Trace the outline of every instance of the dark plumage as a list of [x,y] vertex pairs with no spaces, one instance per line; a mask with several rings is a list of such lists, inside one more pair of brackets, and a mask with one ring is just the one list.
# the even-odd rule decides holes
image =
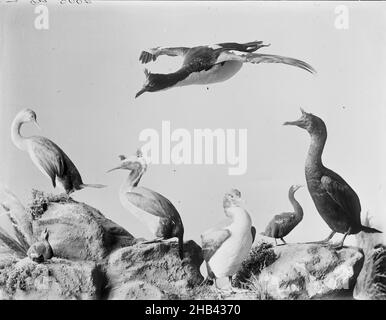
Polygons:
[[285,122],[284,125],[294,125],[307,130],[311,137],[311,141],[306,161],[305,172],[308,189],[318,211],[321,216],[331,229],[333,231],[328,238],[322,242],[328,242],[336,232],[345,234],[338,247],[342,246],[347,235],[352,234],[356,234],[361,231],[373,233],[381,231],[368,227],[362,225],[360,217],[361,209],[360,201],[356,193],[344,179],[336,173],[324,166],[322,162],[322,154],[327,137],[327,131],[326,126],[322,119],[301,109],[302,115],[299,120],[290,122]]
[[299,203],[294,196],[295,192],[302,186],[298,185],[294,185],[290,187],[288,194],[289,199],[294,209],[294,212],[285,212],[274,216],[274,217],[269,223],[265,231],[261,233],[262,235],[273,238],[275,239],[275,243],[277,244],[276,239],[280,239],[285,243],[284,237],[290,233],[303,219],[303,210]]
[[53,186],[55,189],[57,181],[61,183],[67,194],[88,187],[101,188],[106,186],[97,184],[84,184],[78,170],[70,159],[60,147],[50,140],[44,137],[39,136],[23,137],[20,132],[21,128],[24,123],[31,122],[37,125],[36,114],[32,109],[25,109],[17,114],[12,124],[11,133],[12,141],[20,150],[27,151],[31,159],[38,169],[51,180]]
[[[167,74],[160,74],[150,73],[145,69],[146,81],[143,87],[136,95],[136,98],[145,92],[153,92],[162,90],[177,86],[182,86],[194,84],[205,84],[221,82],[230,78],[238,72],[244,63],[279,63],[291,65],[305,70],[312,73],[315,72],[311,66],[303,61],[291,58],[274,55],[252,53],[263,47],[268,47],[261,41],[255,41],[243,44],[235,43],[222,43],[210,46],[200,46],[189,48],[185,47],[165,48],[158,47],[141,52],[139,60],[143,63],[147,63],[151,61],[155,61],[160,55],[181,56],[184,58],[181,68],[175,72]],[[233,51],[243,52],[246,54],[237,54]]]
[[121,164],[117,167],[108,171],[120,169],[130,170],[130,174],[126,180],[122,185],[120,191],[120,199],[123,206],[125,208],[145,224],[156,238],[154,240],[144,242],[147,243],[165,240],[177,237],[179,248],[179,255],[182,260],[184,258],[183,247],[183,243],[184,227],[180,216],[177,210],[171,202],[164,196],[152,190],[142,187],[138,187],[138,183],[148,167],[145,159],[139,150],[136,156],[128,158],[124,156],[120,156]]

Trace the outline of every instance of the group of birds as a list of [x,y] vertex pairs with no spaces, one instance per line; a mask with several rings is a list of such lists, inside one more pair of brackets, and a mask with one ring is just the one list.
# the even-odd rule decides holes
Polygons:
[[[183,85],[194,84],[204,84],[223,81],[237,73],[244,62],[259,63],[263,62],[289,64],[314,73],[313,68],[305,62],[295,59],[273,55],[252,53],[260,48],[268,46],[259,41],[242,44],[234,43],[223,43],[212,46],[165,48],[157,48],[141,52],[140,59],[144,64],[156,60],[159,55],[184,56],[183,66],[177,72],[169,74],[152,74],[146,70],[146,82],[143,88],[137,93],[136,97],[147,91],[152,92]],[[371,233],[380,231],[362,225],[360,217],[361,208],[358,196],[345,180],[337,174],[324,166],[321,159],[327,136],[326,124],[318,117],[301,109],[302,114],[299,120],[283,123],[304,129],[310,134],[311,140],[305,166],[305,173],[308,190],[317,210],[332,231],[329,237],[321,242],[328,242],[336,232],[344,234],[342,240],[336,247],[342,247],[346,236],[362,231]],[[136,155],[128,157],[119,155],[120,164],[107,172],[118,170],[128,170],[129,174],[121,186],[119,193],[121,203],[125,209],[142,221],[154,235],[154,239],[144,242],[148,243],[178,238],[179,258],[184,259],[184,246],[183,242],[184,228],[180,215],[172,203],[161,194],[138,185],[149,164],[139,149]],[[225,214],[232,221],[227,227],[211,229],[201,235],[203,256],[207,267],[208,279],[213,279],[217,288],[216,279],[226,277],[230,279],[238,270],[250,251],[255,238],[256,232],[239,190],[233,189],[224,195],[223,206]],[[17,114],[11,126],[12,141],[17,148],[27,152],[38,169],[51,180],[54,188],[59,181],[68,195],[75,191],[88,187],[100,188],[105,186],[98,184],[85,184],[75,165],[60,147],[47,138],[39,136],[24,137],[21,133],[22,124],[31,122],[38,126],[36,113],[30,109],[24,109]],[[288,197],[295,211],[275,215],[261,235],[277,239],[281,239],[285,245],[284,237],[290,233],[303,219],[303,209],[294,196],[300,185],[290,186]],[[43,247],[48,245],[48,230],[42,234]],[[235,51],[246,53],[236,55]]]

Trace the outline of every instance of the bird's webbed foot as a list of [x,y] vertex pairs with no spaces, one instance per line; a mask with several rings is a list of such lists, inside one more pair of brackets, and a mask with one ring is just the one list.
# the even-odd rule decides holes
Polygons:
[[337,232],[333,231],[332,231],[329,236],[325,239],[318,241],[311,242],[309,243],[320,244],[328,244],[329,242],[335,234]]
[[332,247],[337,250],[343,248],[344,242],[346,238],[351,232],[351,226],[344,235],[342,239],[339,243],[333,244]]

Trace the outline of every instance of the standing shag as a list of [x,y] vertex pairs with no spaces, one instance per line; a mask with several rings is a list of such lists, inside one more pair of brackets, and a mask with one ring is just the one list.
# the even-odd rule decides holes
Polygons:
[[285,212],[274,216],[274,217],[269,223],[264,232],[260,234],[269,237],[274,238],[277,246],[277,239],[281,239],[284,244],[286,244],[284,237],[290,233],[303,219],[303,210],[299,203],[295,198],[294,195],[297,190],[303,186],[300,185],[292,185],[289,189],[288,196],[291,203],[294,209],[294,212]]
[[[142,89],[136,94],[136,98],[145,92],[154,92],[167,89],[174,87],[196,84],[206,84],[222,82],[227,80],[236,74],[241,68],[244,63],[250,63],[254,64],[265,63],[280,63],[294,66],[305,70],[314,74],[314,69],[308,64],[300,60],[276,55],[264,54],[258,54],[253,52],[263,47],[268,47],[261,41],[255,41],[243,44],[235,43],[222,43],[210,46],[184,47],[179,47],[167,48],[159,47],[147,50],[142,52],[139,59],[143,63],[147,63],[151,61],[155,61],[160,55],[177,56],[182,56],[184,60],[181,68],[175,72],[166,74],[161,74],[151,73],[145,70],[146,81]],[[237,54],[233,51],[243,52],[246,54]]]
[[284,125],[294,125],[306,130],[311,135],[311,141],[305,165],[305,173],[308,189],[318,211],[321,216],[332,230],[331,234],[324,240],[320,241],[321,243],[328,242],[337,232],[345,235],[337,246],[341,248],[347,235],[356,234],[362,231],[370,233],[381,232],[379,230],[362,225],[360,217],[361,209],[360,200],[355,192],[344,179],[337,174],[323,165],[322,160],[322,154],[327,138],[327,131],[325,123],[318,117],[301,109],[302,114],[301,118],[295,121],[285,122]]
[[232,287],[231,280],[233,275],[238,271],[242,263],[249,253],[255,237],[256,229],[252,226],[252,222],[249,213],[245,210],[240,191],[236,189],[232,189],[229,193],[225,194],[223,201],[223,205],[226,216],[232,219],[232,223],[228,227],[217,229],[210,229],[201,235],[203,256],[206,263],[208,275],[207,279],[214,279],[215,287],[217,288],[216,278],[228,277],[230,289]]
[[56,182],[60,182],[68,195],[76,190],[80,190],[86,187],[102,188],[106,186],[98,184],[84,184],[78,170],[70,159],[60,147],[50,140],[44,137],[39,136],[23,137],[20,132],[21,128],[24,123],[32,122],[40,129],[39,125],[37,123],[36,113],[30,109],[24,109],[18,113],[13,121],[11,128],[11,137],[15,146],[21,150],[28,152],[32,161],[44,175],[48,176],[51,180],[54,188],[56,187]]
[[138,183],[145,172],[147,168],[147,162],[139,149],[136,156],[127,158],[121,154],[119,157],[122,163],[117,167],[109,170],[108,172],[119,169],[130,170],[129,176],[121,186],[119,194],[121,203],[123,207],[145,224],[156,238],[148,243],[170,239],[176,237],[178,240],[180,258],[184,259],[183,246],[183,241],[184,227],[180,216],[177,210],[169,200],[159,193],[143,187],[138,187]]

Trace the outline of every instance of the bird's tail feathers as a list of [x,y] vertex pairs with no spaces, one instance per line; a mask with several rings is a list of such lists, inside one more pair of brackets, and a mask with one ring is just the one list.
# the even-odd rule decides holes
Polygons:
[[108,186],[101,184],[84,184],[80,185],[81,188],[85,188],[89,187],[94,188],[104,188]]
[[365,226],[362,226],[362,231],[368,233],[382,233],[382,231],[377,230],[377,229]]
[[307,71],[313,74],[317,72],[315,70],[312,66],[305,62],[297,59],[277,55],[265,54],[250,54],[245,56],[247,62],[254,63],[280,63],[289,65],[297,67]]

